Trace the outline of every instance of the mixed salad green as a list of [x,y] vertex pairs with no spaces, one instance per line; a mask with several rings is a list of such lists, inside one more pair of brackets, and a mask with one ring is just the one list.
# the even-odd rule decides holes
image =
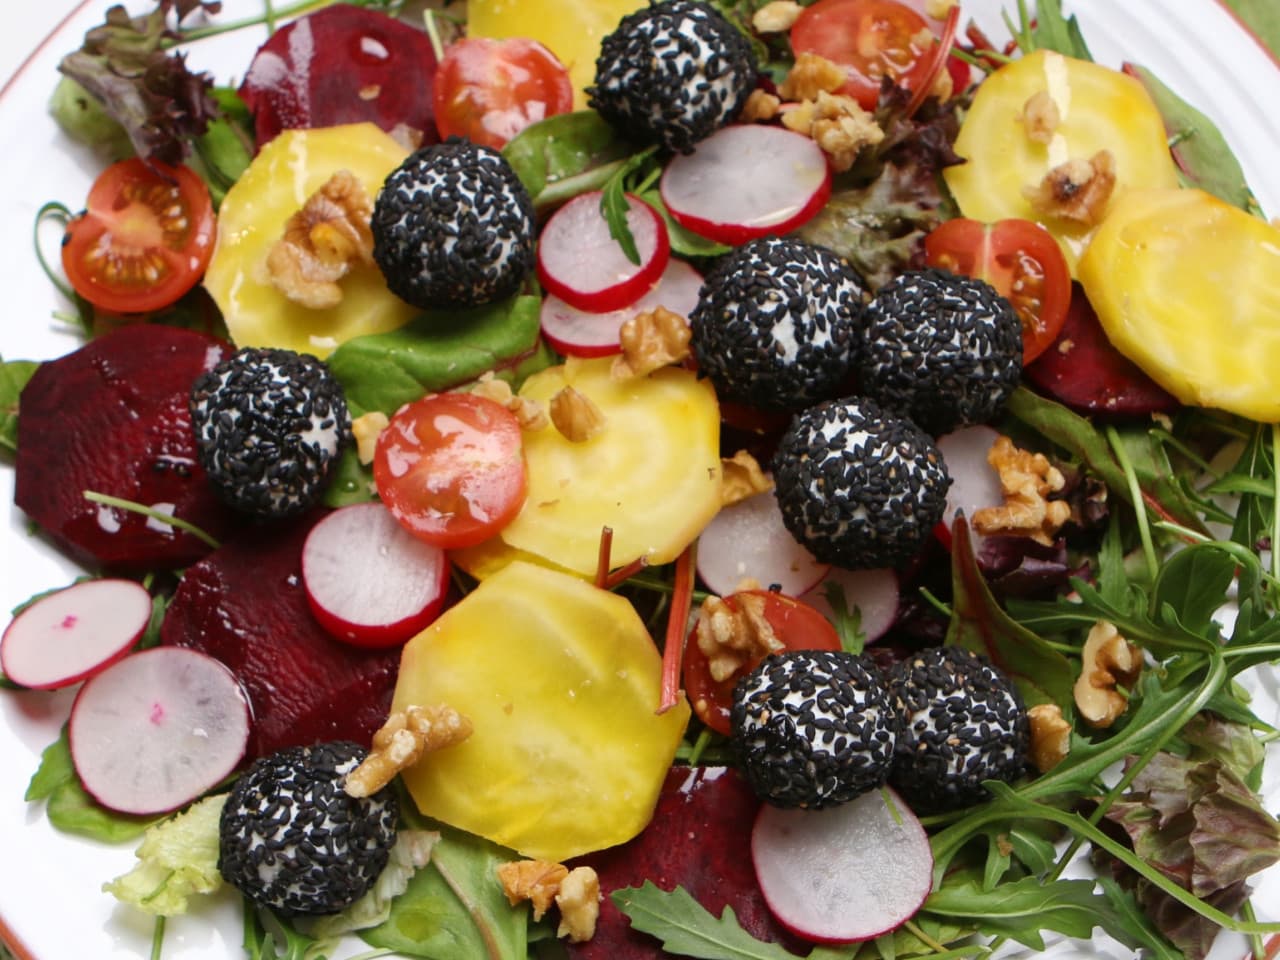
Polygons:
[[[1206,956],[1221,929],[1243,934],[1255,956],[1272,956],[1280,925],[1250,900],[1249,879],[1280,858],[1280,826],[1263,799],[1264,757],[1277,731],[1250,700],[1251,670],[1280,660],[1280,552],[1269,549],[1280,522],[1277,426],[1193,405],[1145,418],[1091,418],[1025,386],[1015,392],[998,427],[1023,446],[1048,453],[1067,475],[1074,527],[1052,558],[1018,556],[994,579],[981,568],[963,521],[954,530],[949,564],[916,581],[903,601],[916,630],[986,654],[1003,666],[1029,703],[1057,703],[1069,717],[1084,637],[1102,620],[1145,651],[1147,663],[1114,727],[1097,732],[1076,724],[1066,757],[1049,771],[1013,785],[993,784],[990,803],[926,817],[935,859],[935,887],[919,914],[900,930],[864,944],[814,946],[811,958],[978,956],[1009,943],[1039,951],[1056,935],[1087,940],[1096,929],[1127,949],[1162,958]],[[173,53],[209,34],[244,26],[219,23],[217,2],[162,0],[153,13],[132,18],[115,8],[64,70],[93,97],[62,90],[58,118],[107,157],[134,152],[170,162],[187,158],[219,202],[253,157],[252,120],[231,89],[211,89]],[[243,948],[256,958],[333,956],[341,937],[355,930],[368,947],[360,956],[555,957],[563,950],[550,923],[511,906],[491,878],[510,851],[419,817],[405,797],[406,842],[376,889],[347,913],[312,924],[283,921],[245,903]],[[914,262],[924,236],[956,212],[939,172],[956,160],[953,147],[970,95],[909,110],[907,98],[887,93],[876,115],[887,136],[840,179],[828,207],[803,232],[847,257],[875,286]],[[107,884],[117,898],[157,913],[154,956],[172,955],[163,915],[202,910],[198,897],[216,888],[216,797],[168,821],[117,815],[96,804],[77,781],[65,734],[45,750],[26,795],[59,831],[113,843],[143,839],[138,870]],[[330,359],[356,413],[395,408],[459,380],[434,357],[460,341],[475,346],[468,378],[480,376],[537,326],[537,298],[525,295],[468,317],[465,326],[432,318],[347,342]],[[580,111],[550,118],[518,135],[504,150],[541,211],[586,190],[603,189],[606,211],[625,245],[620,204],[624,190],[659,203],[657,152],[632,150],[594,114]],[[673,955],[781,960],[798,954],[747,935],[730,911],[715,917],[683,889],[645,885],[612,896],[631,923]],[[1134,69],[1163,116],[1184,180],[1255,216],[1264,216],[1228,146],[1211,122],[1143,68]],[[1015,48],[972,41],[963,58],[979,71],[1042,49],[1089,61],[1086,32],[1054,2],[1041,1],[1033,16],[1022,2],[1007,13]],[[663,634],[675,575],[663,568],[645,570],[618,586],[647,615],[655,638]],[[7,359],[0,367],[0,449],[14,455],[22,388],[39,362]],[[369,473],[352,452],[326,498],[332,507],[369,498]],[[711,763],[727,758],[722,739],[694,724],[678,754],[682,763]],[[672,251],[700,263],[727,250],[670,221]],[[211,315],[198,292],[157,314],[156,321],[207,328]],[[63,318],[91,336],[110,321],[49,271],[75,308]],[[783,44],[756,37],[758,52],[780,78],[791,63]],[[847,647],[860,648],[856,612],[835,603]],[[167,601],[158,577],[153,619],[142,645],[156,644]],[[542,346],[510,373],[515,381],[556,359]],[[716,5],[743,24],[762,3],[748,0]],[[39,221],[65,221],[70,209],[50,204]],[[268,23],[313,6],[268,11]],[[361,4],[402,13],[396,0]],[[431,23],[449,35],[448,8]],[[181,26],[193,15],[209,15],[208,26]]]

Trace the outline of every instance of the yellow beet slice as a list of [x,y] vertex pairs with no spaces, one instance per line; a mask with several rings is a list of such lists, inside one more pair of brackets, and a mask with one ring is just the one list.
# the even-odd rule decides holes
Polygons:
[[524,856],[557,861],[627,841],[646,826],[690,715],[686,701],[658,716],[662,658],[628,600],[566,574],[517,560],[491,576],[405,647],[392,710],[414,705],[447,704],[471,719],[474,730],[466,741],[428,755],[403,775],[420,812],[514,849]]
[[406,324],[417,311],[389,291],[376,265],[358,266],[339,282],[345,296],[338,306],[318,311],[291,301],[271,283],[265,263],[271,247],[280,239],[286,221],[336,172],[347,169],[361,181],[373,200],[386,177],[406,158],[407,150],[371,122],[327,128],[284,131],[264,146],[240,179],[230,188],[220,208],[215,249],[204,283],[221,310],[236,346],[282,347],[324,358],[341,343],[360,335],[385,332]]
[[612,528],[612,567],[621,566],[645,555],[651,563],[672,562],[713,517],[720,507],[719,410],[712,385],[686,370],[668,367],[641,378],[617,381],[610,374],[612,358],[570,361],[529,377],[519,394],[547,406],[554,395],[568,385],[591,400],[605,416],[604,430],[586,442],[570,442],[553,427],[524,432],[528,487],[524,508],[500,535],[509,546],[547,559],[553,564],[587,576],[596,571],[602,527]]
[[[1139,81],[1110,68],[1047,51],[1037,51],[1001,67],[983,81],[964,120],[954,148],[967,162],[944,169],[944,178],[964,216],[991,223],[1008,217],[1039,221],[1059,240],[1073,272],[1093,227],[1039,214],[1023,192],[1040,184],[1048,171],[1071,159],[1087,160],[1100,150],[1109,150],[1115,159],[1116,183],[1113,198],[1131,187],[1177,187],[1177,171],[1167,147],[1166,132],[1158,110]],[[1023,115],[1027,104],[1037,93],[1048,93],[1060,117],[1048,144],[1031,139]]]
[[1112,343],[1182,403],[1219,408],[1263,422],[1280,421],[1280,393],[1274,387],[1275,372],[1280,365],[1280,229],[1197,189],[1132,191],[1118,199],[1080,261],[1079,274],[1082,285]]

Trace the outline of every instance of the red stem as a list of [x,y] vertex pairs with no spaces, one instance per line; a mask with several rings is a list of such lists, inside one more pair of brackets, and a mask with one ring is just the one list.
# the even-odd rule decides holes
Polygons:
[[694,562],[695,544],[691,543],[676,560],[673,588],[664,643],[661,698],[657,713],[661,714],[675,706],[683,695],[680,685],[680,681],[687,624],[692,605],[695,566]]
[[605,588],[609,578],[609,572],[611,561],[611,548],[613,532],[611,527],[605,526],[602,529],[598,553],[597,568],[594,581],[595,586],[599,588]]
[[941,72],[946,69],[946,63],[954,46],[960,17],[960,7],[958,3],[951,7],[935,50],[933,60],[914,93],[906,112],[908,117],[913,116],[928,96]]
[[648,567],[648,556],[642,556],[613,572],[608,574],[603,585],[604,589],[611,590],[635,574]]

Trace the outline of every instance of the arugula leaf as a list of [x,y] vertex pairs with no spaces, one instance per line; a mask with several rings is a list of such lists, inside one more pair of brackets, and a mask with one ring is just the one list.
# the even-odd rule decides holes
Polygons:
[[628,186],[633,175],[647,166],[657,147],[653,146],[635,154],[613,173],[604,187],[600,202],[600,209],[608,225],[611,238],[619,244],[628,260],[637,265],[642,261],[628,222],[629,209]]
[[0,449],[12,455],[17,451],[17,430],[19,411],[19,400],[22,390],[38,368],[40,363],[32,361],[5,361],[0,357]]
[[1018,0],[1019,24],[1016,28],[1009,23],[1011,33],[1024,54],[1040,49],[1055,51],[1069,57],[1091,61],[1093,58],[1085,41],[1075,16],[1065,17],[1060,0],[1036,0],[1034,20],[1029,15],[1025,0]]
[[830,581],[824,585],[824,595],[833,614],[833,625],[840,639],[842,650],[856,655],[863,653],[867,640],[866,634],[861,625],[861,612],[858,606],[849,604],[842,585],[834,581]]

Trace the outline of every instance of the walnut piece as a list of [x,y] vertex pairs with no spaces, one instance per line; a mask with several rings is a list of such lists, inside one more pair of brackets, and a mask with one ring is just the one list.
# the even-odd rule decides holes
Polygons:
[[756,88],[750,93],[738,120],[744,123],[751,123],[771,120],[777,116],[781,102],[780,98],[760,88]]
[[555,899],[561,915],[561,921],[557,930],[557,937],[566,937],[572,942],[584,942],[591,939],[594,934],[599,914],[599,905],[601,897],[598,877],[594,869],[584,866],[573,868],[562,882]]
[[803,7],[798,3],[791,0],[773,0],[754,12],[752,19],[752,28],[758,33],[765,34],[783,32],[789,30],[801,14]]
[[641,312],[625,321],[620,330],[621,353],[614,361],[610,374],[616,379],[623,380],[645,375],[664,366],[681,362],[690,355],[691,328],[686,318],[659,305],[654,310]]
[[565,386],[552,397],[549,403],[549,413],[552,424],[567,440],[575,443],[584,442],[599,434],[606,424],[606,418],[594,402],[571,386]]
[[526,860],[503,863],[498,868],[498,877],[509,903],[514,906],[525,900],[529,901],[533,908],[533,920],[540,920],[553,903],[562,882],[568,875],[568,868],[561,864],[543,860]]
[[1030,733],[1029,757],[1033,765],[1042,773],[1047,772],[1063,760],[1069,754],[1070,744],[1071,724],[1066,720],[1057,704],[1036,704],[1028,710]]
[[527,430],[540,430],[549,425],[550,420],[540,404],[528,398],[518,396],[512,391],[509,383],[494,376],[493,371],[486,371],[481,377],[473,392],[499,404],[514,414],[522,429]]
[[1044,145],[1050,143],[1061,121],[1060,111],[1052,96],[1044,89],[1030,96],[1024,105],[1021,117],[1028,139]]
[[774,485],[765,474],[757,460],[747,450],[739,450],[730,458],[721,458],[721,477],[720,500],[722,506],[727,506],[771,489]]
[[1087,160],[1076,158],[1067,161],[1050,170],[1039,185],[1024,190],[1024,194],[1039,214],[1092,226],[1102,219],[1116,183],[1116,175],[1114,157],[1109,150],[1100,150]]
[[787,76],[778,87],[778,94],[782,99],[792,101],[814,101],[821,92],[832,93],[845,84],[847,77],[845,68],[817,54],[805,52],[799,55]]
[[1142,668],[1142,657],[1140,649],[1120,635],[1116,627],[1107,621],[1098,621],[1089,632],[1082,653],[1082,670],[1074,685],[1073,695],[1080,716],[1094,728],[1107,728],[1126,711],[1128,699],[1116,690],[1117,686],[1131,687],[1137,680]]
[[498,877],[508,901],[513,905],[528,899],[533,907],[533,920],[541,920],[553,901],[559,909],[561,917],[557,937],[567,937],[573,942],[584,942],[591,939],[595,932],[601,897],[598,876],[592,867],[581,866],[570,870],[561,864],[542,860],[528,860],[505,863],[498,867]]
[[362,415],[352,420],[352,435],[355,440],[359,462],[363,465],[368,465],[373,461],[378,438],[381,433],[389,424],[389,418],[380,411],[373,411]]
[[764,598],[757,594],[739,594],[734,597],[734,608],[718,597],[709,595],[700,608],[695,633],[698,648],[706,656],[710,675],[717,683],[727,679],[744,666],[784,647],[764,615]]
[[349,171],[341,170],[333,174],[286,222],[282,238],[274,244],[267,257],[267,270],[272,284],[291,300],[311,309],[329,309],[341,303],[344,294],[338,282],[357,264],[373,264],[373,240],[370,225],[372,202],[362,183]]
[[1060,491],[1066,483],[1063,474],[1042,454],[1034,454],[1016,447],[1008,437],[1001,435],[988,452],[988,461],[998,472],[1005,501],[1002,506],[981,508],[974,512],[972,520],[974,530],[983,535],[1016,535],[1027,536],[1044,545],[1052,545],[1056,533],[1070,517],[1070,505],[1064,501],[1047,500],[1049,494]]
[[810,136],[828,156],[833,170],[837,172],[848,170],[864,148],[876,145],[883,141],[885,135],[870,113],[865,110],[851,97],[820,91],[813,100],[805,100],[783,112],[782,124],[789,129]]
[[363,762],[348,774],[344,786],[346,793],[357,798],[369,796],[388,784],[398,772],[411,766],[427,753],[454,745],[468,738],[473,730],[471,721],[450,707],[442,705],[423,706],[411,705],[404,710],[393,714],[373,736],[371,750]]

